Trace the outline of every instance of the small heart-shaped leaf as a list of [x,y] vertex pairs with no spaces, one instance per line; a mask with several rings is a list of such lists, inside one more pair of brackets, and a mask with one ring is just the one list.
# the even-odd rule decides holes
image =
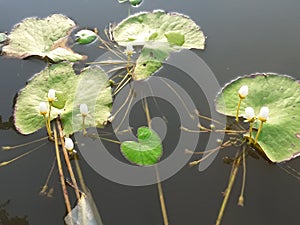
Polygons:
[[125,158],[132,163],[143,166],[147,166],[156,164],[162,155],[162,146],[160,138],[156,132],[151,129],[147,127],[140,127],[137,132],[138,142],[132,141],[126,141],[121,144],[121,151]]

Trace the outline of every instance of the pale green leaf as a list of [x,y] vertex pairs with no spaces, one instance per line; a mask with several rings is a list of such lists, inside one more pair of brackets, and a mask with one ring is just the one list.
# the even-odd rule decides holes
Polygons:
[[[300,83],[291,77],[269,73],[267,74],[257,74],[240,77],[225,86],[217,97],[216,104],[217,111],[225,115],[234,117],[236,113],[237,104],[239,100],[238,91],[241,86],[246,85],[249,87],[249,94],[242,102],[239,115],[243,115],[246,107],[253,107],[257,116],[261,107],[266,106],[270,109],[269,118],[266,123],[264,123],[261,134],[259,136],[257,148],[263,151],[268,158],[273,162],[282,162],[298,156],[300,152]],[[257,122],[253,127],[258,128],[260,122]],[[254,139],[256,134],[255,130],[253,133],[252,139]]]
[[66,44],[67,38],[71,31],[76,26],[74,22],[70,19],[63,15],[59,14],[54,14],[44,19],[34,18],[28,18],[17,24],[9,35],[9,40],[7,45],[3,47],[3,52],[6,56],[20,58],[24,58],[35,55],[44,58],[46,57],[55,62],[64,60],[71,61],[76,61],[85,59],[85,57],[73,52]]
[[85,45],[85,44],[89,44],[96,40],[97,36],[98,35],[94,32],[90,30],[81,30],[79,31],[75,34],[76,40],[77,43]]
[[[167,58],[171,52],[182,49],[189,49],[193,48],[198,49],[204,49],[205,45],[205,37],[199,26],[191,19],[184,15],[176,13],[167,13],[163,11],[155,11],[151,12],[142,12],[130,16],[121,22],[112,30],[113,38],[120,46],[135,45],[142,45],[144,46],[137,60],[137,65],[134,72],[134,79],[144,79],[156,72],[161,68],[163,63]],[[148,55],[150,51],[152,55]]]
[[160,138],[156,133],[156,132],[151,129],[147,127],[140,127],[137,132],[138,142],[132,141],[126,141],[121,144],[121,151],[125,158],[132,163],[143,166],[147,166],[156,164],[161,157],[163,152],[162,151],[162,146]]
[[[143,12],[132,15],[125,19],[116,26],[113,30],[113,35],[114,39],[118,44],[122,46],[126,46],[129,44],[135,45],[135,43],[141,44],[146,42],[152,40],[159,42],[164,42],[168,43],[168,35],[172,34],[172,40],[176,35],[176,39],[180,39],[180,41],[175,41],[174,45],[178,42],[182,48],[190,49],[191,48],[200,49],[204,49],[205,45],[205,36],[200,28],[192,19],[187,16],[181,14],[175,13],[167,13],[159,10],[151,12]],[[184,43],[181,41],[184,40]]]
[[87,67],[80,75],[76,75],[73,70],[72,64],[66,63],[62,63],[52,65],[35,75],[28,83],[25,88],[20,91],[16,101],[14,114],[15,126],[20,133],[25,134],[29,134],[34,132],[45,126],[43,116],[39,114],[39,103],[43,101],[46,102],[49,89],[55,89],[57,92],[57,97],[59,101],[63,102],[63,97],[59,95],[61,91],[66,99],[63,109],[61,103],[58,108],[52,107],[51,114],[51,120],[55,118],[59,115],[63,124],[63,130],[66,135],[82,130],[82,117],[80,116],[79,105],[83,103],[87,104],[90,108],[90,115],[86,117],[85,123],[86,127],[94,126],[98,127],[102,127],[104,122],[106,121],[110,114],[112,98],[111,95],[111,89],[107,84],[107,77],[103,70],[98,67]]
[[162,66],[162,62],[168,58],[169,54],[170,53],[176,50],[175,49],[175,48],[170,46],[168,43],[156,42],[148,42],[143,48],[136,62],[136,66],[134,72],[134,79],[137,80],[145,79],[150,76],[154,73],[158,71]]

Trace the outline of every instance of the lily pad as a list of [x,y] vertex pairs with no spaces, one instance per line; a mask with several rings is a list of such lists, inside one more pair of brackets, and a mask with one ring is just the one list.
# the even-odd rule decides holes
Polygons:
[[150,40],[158,42],[163,42],[167,43],[172,44],[176,44],[176,42],[172,41],[169,43],[168,34],[173,36],[171,39],[173,40],[179,38],[181,41],[184,36],[184,44],[180,43],[181,48],[192,49],[190,48],[200,49],[204,49],[205,45],[205,36],[200,28],[192,19],[185,15],[177,13],[167,13],[161,10],[157,10],[152,12],[143,12],[132,15],[127,18],[119,23],[112,31],[113,37],[118,44],[122,46],[127,46],[128,44],[135,45],[135,43],[141,44],[149,41]]
[[[164,60],[166,60],[170,53],[182,49],[189,49],[193,48],[198,49],[205,49],[205,37],[199,26],[191,19],[184,15],[176,13],[167,13],[161,10],[157,10],[152,12],[141,12],[128,17],[117,25],[111,32],[114,40],[121,46],[134,45],[142,45],[144,46],[137,60],[137,65],[134,72],[136,79],[145,79],[160,69]],[[151,51],[151,55],[147,54]],[[147,68],[143,68],[147,65]]]
[[6,34],[4,33],[0,33],[0,47],[4,45],[2,44],[7,41],[8,38]]
[[85,45],[85,44],[89,44],[96,40],[97,36],[98,35],[94,32],[90,30],[81,30],[79,31],[75,34],[76,40],[77,43]]
[[[73,70],[72,64],[68,63],[53,64],[37,74],[30,80],[25,88],[20,91],[16,101],[14,114],[15,126],[18,131],[23,134],[29,134],[34,132],[45,126],[43,116],[39,114],[39,103],[43,101],[47,102],[47,94],[49,89],[55,89],[57,92],[57,96],[62,103],[64,98],[60,94],[62,92],[66,100],[62,110],[51,106],[51,120],[55,118],[59,115],[63,124],[63,128],[64,134],[69,135],[77,131],[82,130],[82,119],[80,115],[79,108],[80,103],[84,103],[90,106],[90,115],[86,117],[85,122],[86,127],[92,126],[103,127],[103,123],[106,121],[110,114],[112,98],[111,95],[111,89],[107,84],[107,77],[103,70],[98,67],[87,67],[80,75],[76,75]],[[97,90],[95,90],[95,85],[97,84]]]
[[146,44],[145,44],[136,62],[136,64],[134,72],[134,77],[132,77],[136,80],[140,80],[148,78],[150,76],[161,68],[162,68],[163,62],[165,60],[166,60],[171,52],[175,51],[174,47],[172,47],[168,44],[167,43],[155,42],[150,42]]
[[[257,116],[261,107],[266,106],[268,107],[270,111],[268,120],[264,124],[256,146],[258,150],[262,150],[269,159],[273,162],[280,162],[289,160],[296,157],[300,154],[300,83],[293,78],[288,76],[269,73],[265,74],[256,74],[240,77],[226,85],[216,99],[216,107],[217,111],[225,115],[235,117],[237,106],[239,100],[238,91],[241,86],[246,85],[249,87],[249,95],[241,102],[240,115],[242,115],[246,107],[253,107]],[[258,128],[260,122],[256,122],[253,127]],[[256,134],[255,129],[251,138],[254,139]]]
[[126,159],[132,163],[143,166],[147,166],[156,164],[162,155],[162,146],[160,138],[153,130],[147,127],[140,127],[137,132],[138,142],[132,141],[126,141],[121,144],[121,151]]
[[72,30],[76,25],[72,20],[65,16],[60,14],[54,14],[46,18],[41,19],[37,18],[30,18],[24,19],[21,23],[17,24],[9,35],[9,40],[7,45],[3,47],[3,52],[6,56],[11,57],[21,58],[22,59],[31,56],[39,56],[43,58],[48,58],[55,62],[66,60],[67,61],[77,61],[85,59],[86,57],[79,54],[73,52],[66,44],[68,36]]
[[131,5],[136,7],[140,5],[142,2],[142,0],[118,0],[119,4],[120,3],[128,2],[129,1]]

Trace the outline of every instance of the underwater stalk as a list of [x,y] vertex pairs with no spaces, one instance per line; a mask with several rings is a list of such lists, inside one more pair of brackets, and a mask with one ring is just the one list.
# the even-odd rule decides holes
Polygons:
[[68,213],[72,212],[71,211],[71,207],[69,198],[66,186],[65,179],[63,172],[60,155],[59,150],[57,134],[55,127],[53,130],[54,132],[55,149],[56,155],[57,163],[60,180],[62,188],[63,194],[65,201],[66,208]]
[[168,219],[167,212],[165,204],[164,196],[162,186],[160,180],[159,172],[156,164],[155,166],[156,176],[157,180],[157,184],[159,195],[159,196],[161,207],[162,214],[164,222],[164,225],[169,225]]
[[219,212],[215,225],[220,225],[222,220],[227,203],[232,189],[233,185],[235,181],[238,170],[242,156],[239,156],[234,160],[232,172],[230,176],[228,185],[226,189],[224,198],[220,209]]
[[70,175],[72,182],[75,188],[75,191],[77,199],[80,200],[80,195],[77,183],[70,161],[69,156],[67,150],[65,146],[65,143],[61,126],[59,119],[56,120],[59,133],[60,139],[62,146],[64,156],[66,165],[67,165],[68,171]]

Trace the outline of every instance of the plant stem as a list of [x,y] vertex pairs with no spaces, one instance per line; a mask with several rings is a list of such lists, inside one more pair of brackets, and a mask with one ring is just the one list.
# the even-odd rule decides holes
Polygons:
[[79,159],[76,153],[75,156],[75,165],[77,173],[81,187],[84,193],[87,194],[88,191],[85,184],[83,176],[79,163]]
[[258,131],[256,135],[254,144],[256,144],[258,140],[259,135],[262,129],[263,123],[265,122],[261,121]]
[[51,113],[52,103],[49,102],[49,107],[48,118],[46,124],[48,134],[50,139],[53,140],[51,129],[50,125],[51,119]]
[[238,204],[240,206],[244,206],[244,194],[246,179],[246,159],[245,152],[246,150],[244,146],[242,154],[243,162],[243,176],[242,185],[241,192],[239,197]]
[[49,118],[48,121],[45,115],[43,115],[44,117],[44,119],[47,131],[48,135],[51,141],[52,139],[53,141],[52,132],[50,128],[50,122],[48,123]]
[[225,195],[220,209],[219,212],[215,225],[220,225],[222,220],[227,203],[232,189],[234,183],[238,170],[242,156],[238,156],[234,161],[232,171],[230,175],[229,182],[225,192]]
[[83,125],[82,123],[83,127],[83,135],[85,136],[87,133],[85,126],[85,117],[87,116],[82,116],[82,121]]
[[159,172],[158,169],[157,165],[155,165],[155,169],[157,181],[157,185],[158,189],[160,202],[162,214],[163,215],[164,225],[169,225],[168,219],[167,212],[165,204],[164,196],[162,186],[160,180]]
[[68,213],[72,212],[71,211],[71,207],[69,198],[66,186],[65,179],[63,173],[63,171],[60,156],[58,142],[57,136],[56,129],[53,129],[54,133],[55,148],[56,152],[57,165],[58,167],[59,175],[61,183],[63,194],[65,201],[66,208]]
[[239,120],[239,113],[240,107],[242,100],[242,98],[240,98],[238,104],[236,114],[236,122],[240,121]]
[[64,138],[61,126],[59,119],[56,120],[59,133],[60,139],[62,146],[64,156],[66,165],[67,165],[68,171],[70,175],[72,182],[75,188],[75,191],[77,199],[80,200],[80,195],[77,183],[70,161],[69,156],[64,144]]
[[249,132],[250,140],[252,140],[252,134],[253,126],[253,122],[250,122]]

